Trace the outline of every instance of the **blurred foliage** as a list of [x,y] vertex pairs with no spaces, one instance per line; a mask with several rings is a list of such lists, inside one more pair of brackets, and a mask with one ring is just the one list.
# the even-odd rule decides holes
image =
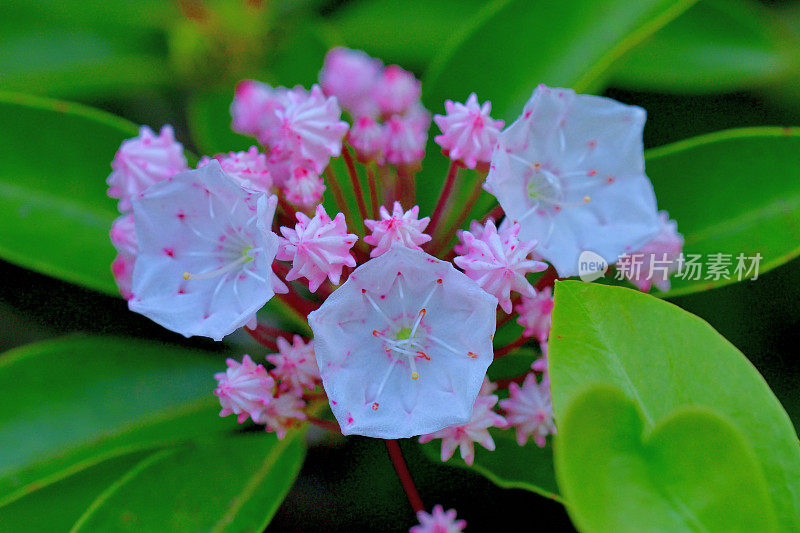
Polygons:
[[[108,165],[121,139],[135,134],[134,122],[157,128],[170,121],[187,149],[203,154],[247,148],[254,140],[231,133],[229,107],[236,82],[246,77],[289,86],[313,84],[327,48],[342,43],[413,70],[423,79],[423,98],[434,114],[442,111],[444,98],[463,99],[471,91],[495,103],[495,115],[511,120],[536,83],[559,84],[608,95],[648,109],[645,144],[651,148],[730,127],[800,124],[800,6],[795,2],[756,2],[752,0],[650,0],[643,2],[476,0],[227,1],[169,0],[0,0],[0,90],[75,100],[127,118],[131,123],[82,106],[9,93],[1,96],[2,145],[0,251],[7,283],[0,287],[0,347],[10,348],[37,340],[78,332],[125,335],[127,340],[73,338],[20,348],[0,356],[4,413],[0,418],[0,531],[20,529],[24,515],[28,530],[67,529],[79,519],[85,529],[146,527],[148,520],[171,506],[202,529],[228,496],[255,485],[258,512],[243,513],[240,528],[253,529],[268,520],[299,467],[304,448],[293,440],[280,456],[266,486],[234,472],[260,473],[276,451],[272,439],[230,433],[233,424],[218,420],[210,388],[222,360],[219,347],[200,340],[185,341],[130,313],[122,301],[92,291],[116,294],[107,268],[113,253],[106,236],[116,210],[104,193]],[[753,130],[745,134],[722,134],[652,151],[647,162],[661,203],[676,217],[690,244],[708,251],[769,250],[776,269],[757,280],[679,297],[673,301],[706,319],[754,361],[797,424],[800,418],[800,364],[797,357],[800,273],[797,251],[799,159],[795,136],[775,130]],[[271,526],[275,531],[403,529],[413,521],[380,442],[353,438],[314,448]],[[439,443],[404,446],[426,502],[456,506],[475,530],[497,527],[489,508],[504,516],[535,510],[537,523],[555,531],[571,527],[560,504],[527,491],[556,492],[551,450],[517,446],[505,431],[494,454],[478,448],[474,469],[456,457],[443,466],[438,461]],[[423,211],[433,205],[448,162],[431,141],[417,193]],[[511,376],[529,364],[535,353],[516,353],[489,369],[494,379]],[[163,493],[146,490],[169,480],[175,498],[159,508]],[[155,409],[176,417],[169,429],[143,414]],[[134,336],[199,347],[203,351],[132,340]],[[240,338],[224,349],[237,352],[259,349]],[[745,467],[730,488],[743,481],[758,485]],[[511,323],[497,334],[513,337],[519,328]],[[225,479],[225,490],[215,494],[213,480]],[[720,440],[730,428],[715,419]],[[677,285],[675,295],[698,289]],[[580,429],[581,413],[568,417]],[[94,289],[87,290],[40,274]],[[194,474],[212,462],[216,468]],[[731,461],[740,448],[731,444]]]

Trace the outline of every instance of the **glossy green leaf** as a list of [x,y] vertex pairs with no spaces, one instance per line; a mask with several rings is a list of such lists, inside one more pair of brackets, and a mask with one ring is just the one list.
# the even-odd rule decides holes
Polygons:
[[724,131],[691,139],[648,151],[646,159],[646,169],[655,189],[659,207],[668,211],[685,238],[684,254],[702,254],[702,263],[709,263],[709,254],[729,254],[728,279],[707,279],[710,274],[707,265],[700,274],[700,279],[687,267],[685,276],[673,276],[671,290],[663,296],[674,296],[732,283],[739,279],[736,269],[738,255],[743,253],[745,270],[752,264],[747,258],[760,254],[759,275],[800,255],[800,135],[800,128],[752,128]]
[[0,121],[4,125],[0,134],[0,209],[5,214],[0,220],[0,257],[24,267],[111,294],[118,294],[109,266],[115,255],[108,236],[111,223],[117,215],[115,202],[107,197],[105,179],[110,171],[110,163],[122,140],[137,135],[137,129],[132,123],[102,112],[74,104],[0,92]]
[[140,451],[107,460],[29,494],[7,505],[0,508],[0,531],[7,532],[34,531],[68,531],[82,515],[90,504],[110,485],[118,479],[151,452]]
[[645,423],[637,406],[618,389],[600,386],[591,388],[570,402],[559,419],[559,434],[556,445],[556,462],[559,484],[567,500],[567,508],[576,526],[583,532],[677,532],[692,531],[725,532],[778,531],[765,480],[754,453],[739,430],[709,409],[700,407],[686,407],[668,416],[653,427]]
[[554,408],[557,422],[567,411],[567,407],[575,396],[594,383],[619,387],[636,405],[642,413],[645,432],[652,431],[677,410],[687,406],[705,407],[728,419],[744,436],[747,443],[754,451],[767,480],[771,498],[779,523],[788,530],[800,522],[800,446],[789,418],[763,379],[746,357],[701,319],[667,302],[630,289],[571,281],[557,282],[548,357]]
[[[500,430],[493,427],[490,431],[496,446],[495,451],[489,451],[475,443],[475,458],[472,466],[467,465],[461,458],[458,451],[444,464],[472,470],[481,474],[500,487],[528,490],[557,501],[562,502],[556,483],[552,447],[539,448],[531,441],[520,447],[516,441],[513,429]],[[421,445],[428,458],[435,462],[440,462],[441,439]]]
[[232,429],[236,423],[218,417],[219,405],[212,393],[214,383],[213,374],[225,366],[219,356],[160,344],[113,338],[77,338],[61,339],[30,345],[5,353],[0,359],[0,464],[0,505],[7,504],[31,492],[107,459],[137,450],[157,447],[199,435]]
[[280,441],[273,434],[241,434],[195,441],[178,448],[156,453],[139,463],[97,498],[73,527],[72,531],[262,531],[277,510],[299,471],[305,455],[303,432],[295,431]]
[[[391,0],[367,0],[347,3],[335,12],[330,23],[342,37],[347,47],[363,50],[387,63],[396,63],[408,69],[425,67],[439,52],[452,33],[453,28],[464,24],[485,4],[485,0],[440,0],[433,2],[426,0],[406,0],[402,2]],[[404,31],[396,31],[401,26]]]
[[787,39],[788,33],[779,23],[779,18],[756,2],[739,0],[705,0],[695,5],[630,52],[614,71],[612,81],[615,86],[654,91],[672,91],[680,93],[712,93],[742,89],[772,82],[786,74],[797,59],[796,43]]
[[198,92],[189,99],[187,110],[187,120],[193,140],[203,154],[210,155],[235,151],[247,150],[251,146],[258,144],[256,139],[235,133],[231,128],[231,121],[230,106],[233,101],[235,86]]
[[[423,81],[423,102],[434,113],[442,113],[445,99],[464,101],[470,92],[476,92],[480,101],[489,100],[493,103],[492,116],[509,122],[517,117],[536,86],[541,83],[572,88],[579,92],[599,91],[601,78],[620,56],[688,8],[696,0],[645,0],[637,2],[618,0],[599,2],[592,0],[568,0],[556,2],[531,2],[527,0],[493,0],[454,33],[430,67]],[[427,147],[428,157],[417,183],[417,197],[423,213],[431,212],[447,170],[447,160],[440,154],[432,134]]]
[[559,2],[532,2],[525,0],[496,0],[491,2],[453,35],[430,68],[425,80],[424,99],[429,108],[438,113],[446,98],[463,101],[470,92],[476,92],[481,100],[488,99],[493,102],[493,116],[512,120],[519,112],[537,84],[572,87],[581,92],[592,86],[620,56],[688,8],[693,0],[646,0],[632,3],[624,0],[597,1],[593,0],[567,0]]

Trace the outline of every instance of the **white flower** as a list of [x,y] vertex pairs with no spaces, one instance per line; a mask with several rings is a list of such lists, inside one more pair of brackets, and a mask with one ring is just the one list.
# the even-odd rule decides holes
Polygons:
[[257,312],[273,295],[271,266],[278,248],[278,238],[270,229],[275,208],[275,197],[268,198],[262,194],[245,190],[223,172],[218,162],[213,161],[201,168],[181,173],[151,187],[134,199],[133,208],[139,251],[133,274],[133,296],[129,303],[131,310],[141,313],[167,328],[187,336],[202,335],[218,340],[251,321]]
[[501,134],[499,143],[492,157],[486,189],[497,197],[507,216],[522,226],[519,238],[540,241],[536,252],[554,265],[561,277],[577,275],[580,252],[587,250],[597,253],[610,263],[614,263],[621,254],[636,250],[657,234],[659,229],[654,192],[644,170],[642,134],[646,114],[642,108],[620,104],[612,99],[588,95],[576,95],[573,90],[539,86],[525,106],[523,114]]
[[343,433],[393,439],[435,432],[445,427],[468,422],[472,415],[474,403],[493,355],[492,340],[495,328],[495,309],[498,301],[447,262],[439,260],[423,252],[402,247],[396,247],[358,267],[343,285],[334,292],[318,310],[308,316],[314,334],[315,350],[324,387]]

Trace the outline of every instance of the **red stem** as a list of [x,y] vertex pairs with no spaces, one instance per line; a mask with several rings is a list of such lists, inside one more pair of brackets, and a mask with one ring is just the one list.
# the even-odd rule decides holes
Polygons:
[[437,202],[429,225],[427,231],[428,234],[436,238],[435,232],[439,223],[445,206],[452,192],[457,174],[460,166],[457,162],[451,161],[447,174],[445,183]]
[[336,422],[326,420],[310,415],[306,416],[307,421],[317,426],[337,434],[341,434],[341,430],[339,426]]
[[494,357],[497,358],[501,357],[520,347],[526,343],[530,338],[520,335],[516,340],[504,346],[494,350]]
[[482,187],[484,180],[480,177],[474,185],[469,197],[463,207],[459,207],[459,213],[454,223],[451,224],[443,234],[442,238],[438,240],[437,244],[433,247],[434,255],[441,250],[442,246],[447,246],[461,227],[475,206],[483,191]]
[[557,272],[551,264],[548,268],[536,282],[534,288],[538,291],[540,291],[548,286],[552,287],[557,279],[558,279]]
[[366,232],[366,229],[363,224],[363,220],[368,218],[367,210],[361,185],[360,180],[348,147],[343,145],[342,154],[349,174],[356,199],[360,216],[361,216],[362,226]]
[[372,212],[372,218],[377,219],[379,215],[378,185],[375,172],[372,165],[370,163],[367,167],[367,174]]
[[386,447],[397,474],[411,506],[415,513],[422,511],[425,509],[421,499],[409,472],[400,447],[398,441],[394,439],[384,439]]
[[485,224],[488,219],[491,218],[496,221],[502,216],[503,216],[504,212],[501,206],[499,204],[494,208],[482,218],[481,223]]
[[246,327],[245,326],[245,331],[255,340],[260,344],[264,346],[273,351],[277,352],[278,350],[277,344],[274,340],[264,336],[257,330],[252,330]]
[[303,298],[293,290],[290,289],[290,292],[285,294],[276,294],[277,297],[286,304],[294,309],[299,314],[306,318],[308,314],[318,308],[320,304],[316,302],[312,302]]
[[497,321],[496,329],[499,329],[504,325],[511,319],[512,315],[513,314],[509,314],[503,313],[503,314],[502,318]]
[[330,166],[324,170],[329,185],[333,193],[335,201],[339,209],[345,216],[349,228],[354,228],[353,217],[351,212],[342,192],[342,190],[339,184],[336,176]]

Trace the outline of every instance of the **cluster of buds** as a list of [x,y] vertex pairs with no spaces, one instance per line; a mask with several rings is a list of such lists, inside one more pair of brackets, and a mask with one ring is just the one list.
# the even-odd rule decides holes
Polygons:
[[[423,156],[430,116],[420,103],[420,84],[412,74],[353,50],[336,48],[327,55],[318,87],[286,89],[248,80],[238,84],[231,109],[234,130],[255,137],[262,147],[204,158],[191,171],[169,126],[158,135],[143,127],[139,137],[124,141],[112,164],[109,195],[119,200],[121,215],[110,232],[119,253],[112,270],[130,308],[185,336],[200,335],[219,340],[241,327],[273,352],[262,365],[245,356],[217,375],[222,414],[261,424],[281,437],[304,419],[341,432],[386,439],[419,436],[422,442],[440,438],[443,462],[459,448],[464,461],[473,464],[476,442],[493,451],[492,431],[516,429],[517,443],[543,446],[555,431],[546,358],[554,280],[578,274],[579,254],[590,249],[611,263],[626,253],[679,255],[682,241],[673,222],[657,211],[654,192],[644,170],[642,135],[645,111],[607,98],[575,94],[572,90],[537,87],[517,120],[503,131],[503,122],[490,117],[491,106],[472,93],[465,103],[445,102],[446,114],[433,117],[442,132],[435,139],[452,162],[431,218],[422,216],[413,199],[416,165]],[[485,377],[491,361],[527,344],[538,344],[542,354],[523,375],[493,383]],[[314,339],[259,323],[256,313],[273,297],[307,320]],[[467,206],[447,218],[454,184],[462,167],[475,168],[481,176]],[[419,532],[447,522],[459,531],[464,523],[438,507],[431,516],[421,511]],[[500,205],[468,222],[482,187],[497,199]],[[311,416],[311,405],[327,401],[337,423]],[[495,347],[497,329],[520,331],[517,340]],[[321,202],[326,186],[332,193],[339,212],[329,215]],[[349,180],[341,180],[329,161],[342,156]],[[351,210],[341,191],[349,183],[359,211]],[[669,281],[634,279],[642,291]],[[352,118],[352,124],[342,121],[340,105]]]
[[405,174],[423,159],[431,120],[430,114],[420,102],[421,84],[413,74],[396,65],[384,66],[380,60],[371,57],[363,52],[340,47],[329,51],[320,74],[320,82],[326,94],[335,96],[353,120],[347,139],[360,161],[395,165]]

